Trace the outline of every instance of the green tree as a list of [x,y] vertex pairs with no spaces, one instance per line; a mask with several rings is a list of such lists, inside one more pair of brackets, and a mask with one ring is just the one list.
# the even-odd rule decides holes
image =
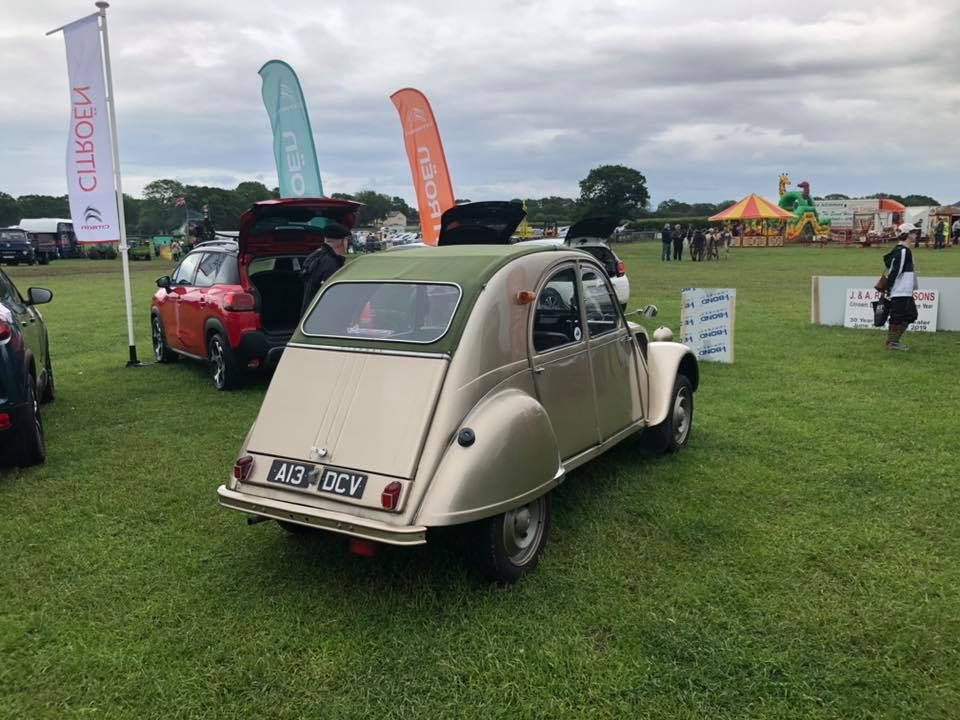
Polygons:
[[0,191],[0,227],[3,227],[17,224],[20,220],[20,212],[18,203],[13,197],[6,193]]
[[840,193],[832,193],[823,197],[824,200],[846,200],[851,199],[847,195]]
[[592,215],[610,215],[620,219],[637,217],[648,206],[649,196],[644,175],[635,169],[620,165],[603,165],[591,170],[586,178],[579,182],[581,192],[579,200],[580,213],[581,217]]
[[912,194],[904,197],[901,202],[906,206],[939,206],[940,204],[937,200],[929,196]]
[[58,197],[43,195],[31,195],[18,196],[17,201],[21,218],[70,218],[68,200],[66,195]]

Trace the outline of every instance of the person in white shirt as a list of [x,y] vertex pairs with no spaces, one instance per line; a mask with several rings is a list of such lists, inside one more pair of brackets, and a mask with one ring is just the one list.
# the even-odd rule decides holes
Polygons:
[[960,242],[960,216],[952,223],[952,241],[953,245],[958,245]]

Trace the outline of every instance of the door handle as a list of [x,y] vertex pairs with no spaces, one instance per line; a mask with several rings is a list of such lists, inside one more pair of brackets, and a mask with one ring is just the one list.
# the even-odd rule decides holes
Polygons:
[[544,372],[545,368],[544,366],[535,366],[533,369],[534,374],[541,374]]

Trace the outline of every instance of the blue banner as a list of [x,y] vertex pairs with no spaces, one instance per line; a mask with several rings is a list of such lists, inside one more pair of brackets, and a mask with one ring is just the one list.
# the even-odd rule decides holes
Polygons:
[[274,140],[274,150],[281,198],[307,197],[319,197],[324,196],[311,127],[300,83],[294,71],[287,63],[277,60],[271,60],[262,66],[259,72],[263,82],[262,96],[271,124]]

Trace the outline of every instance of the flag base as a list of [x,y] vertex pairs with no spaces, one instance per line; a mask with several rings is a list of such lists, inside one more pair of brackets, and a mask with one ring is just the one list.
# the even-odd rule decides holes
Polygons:
[[129,359],[127,363],[126,362],[126,367],[143,367],[147,366],[147,363],[143,363],[138,360],[137,352],[135,345],[129,345]]

